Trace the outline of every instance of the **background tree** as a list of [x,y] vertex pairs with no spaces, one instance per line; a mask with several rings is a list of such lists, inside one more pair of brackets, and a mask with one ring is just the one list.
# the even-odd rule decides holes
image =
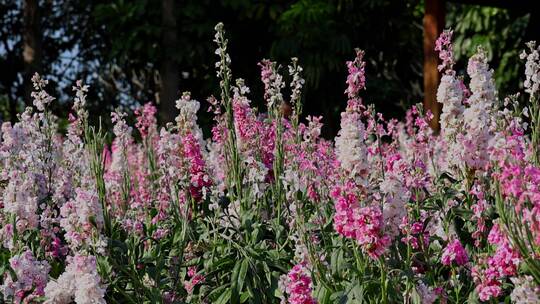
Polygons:
[[25,0],[23,4],[23,31],[22,35],[23,41],[23,54],[24,72],[23,76],[24,94],[24,99],[27,104],[31,100],[32,84],[31,79],[33,74],[37,72],[41,72],[41,54],[42,48],[41,43],[42,37],[38,1],[36,0]]
[[[24,25],[25,2],[0,0],[0,108],[3,119],[15,120],[15,115],[29,99],[24,93],[24,78],[30,73],[23,57],[25,34],[34,33],[37,51],[34,68],[42,61],[41,70],[53,83],[50,87],[59,90],[55,93],[63,103],[71,99],[71,87],[75,79],[82,79],[92,87],[89,98],[92,117],[105,116],[114,108],[121,107],[128,109],[149,101],[159,103],[161,122],[169,121],[176,115],[174,101],[182,91],[189,90],[196,99],[203,101],[209,95],[218,93],[214,67],[213,26],[220,21],[225,22],[229,36],[234,78],[257,79],[260,72],[257,63],[264,58],[274,59],[285,65],[293,57],[298,57],[305,70],[307,82],[304,98],[306,115],[324,115],[326,137],[335,134],[339,121],[338,114],[345,104],[343,79],[346,75],[345,61],[352,58],[355,46],[366,50],[368,89],[364,95],[367,102],[375,104],[386,116],[399,117],[410,104],[420,102],[422,98],[421,71],[423,1],[337,0],[202,0],[194,1],[106,0],[66,2],[55,0],[28,0],[27,4],[37,5],[40,18],[29,27]],[[486,8],[447,3],[447,25],[456,29],[458,57],[463,59],[480,43],[485,44],[498,74],[500,95],[515,91],[508,84],[518,82],[521,72],[517,54],[532,31],[530,13],[525,11]],[[248,83],[255,96],[261,96],[262,84]],[[57,107],[56,112],[66,112],[69,107]],[[262,106],[262,100],[254,100],[255,105]],[[211,118],[202,116],[203,125]]]
[[490,63],[495,71],[496,84],[501,96],[512,94],[518,90],[522,81],[517,81],[522,77],[523,69],[523,63],[519,56],[526,42],[535,38],[530,31],[531,16],[522,10],[509,10],[500,8],[453,4],[449,5],[447,25],[455,30],[455,47],[458,63],[458,68],[465,72],[467,60],[476,50],[476,46],[481,45],[486,49]]

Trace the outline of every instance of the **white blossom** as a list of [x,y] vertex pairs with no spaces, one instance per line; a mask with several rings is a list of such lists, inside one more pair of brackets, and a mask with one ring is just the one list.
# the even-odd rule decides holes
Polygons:
[[520,55],[520,59],[526,59],[525,70],[525,74],[526,78],[524,83],[525,91],[532,96],[538,92],[540,88],[540,46],[536,47],[536,41],[531,41],[526,44],[530,51],[530,53],[523,51]]
[[525,276],[521,277],[515,277],[510,279],[515,286],[510,296],[513,303],[520,304],[533,304],[540,303],[540,287],[536,284],[531,276]]

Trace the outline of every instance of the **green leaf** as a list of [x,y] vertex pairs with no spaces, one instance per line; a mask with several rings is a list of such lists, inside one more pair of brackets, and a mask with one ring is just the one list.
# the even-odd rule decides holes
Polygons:
[[240,301],[241,303],[245,303],[251,296],[249,292],[247,291],[246,291],[241,294]]
[[357,284],[355,285],[352,290],[352,294],[354,295],[356,301],[354,302],[357,303],[364,303],[364,286],[359,284]]
[[243,261],[237,261],[233,269],[233,270],[231,278],[230,301],[231,304],[238,304],[240,299],[239,297],[238,282],[239,274],[242,262]]
[[[221,295],[215,303],[216,304],[227,304],[231,298],[231,289],[228,289],[223,293]],[[232,304],[232,301],[231,302]]]
[[348,297],[346,292],[342,291],[338,291],[338,292],[333,293],[330,298],[332,301],[332,303],[344,304],[348,303],[349,298]]
[[248,260],[247,258],[242,260],[239,272],[237,287],[238,285],[238,291],[241,292],[243,288],[245,279],[246,277],[247,271],[249,264],[249,258]]
[[472,304],[479,304],[480,302],[478,296],[478,295],[474,289],[469,295],[468,300],[467,298],[467,303]]
[[419,294],[416,288],[413,288],[411,292],[411,299],[413,304],[421,304],[422,302],[421,296]]
[[330,300],[331,295],[332,295],[330,291],[327,289],[326,289],[322,284],[318,286],[314,292],[314,296],[318,301],[319,304],[333,303]]

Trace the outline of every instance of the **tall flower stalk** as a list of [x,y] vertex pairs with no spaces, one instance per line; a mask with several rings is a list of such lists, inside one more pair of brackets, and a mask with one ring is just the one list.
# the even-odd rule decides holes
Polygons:
[[217,75],[220,80],[221,96],[221,101],[222,105],[225,109],[226,131],[225,136],[226,143],[225,152],[225,158],[230,176],[227,177],[228,189],[232,191],[233,196],[233,200],[238,200],[243,209],[246,203],[242,200],[243,196],[241,187],[243,178],[243,173],[242,162],[238,151],[237,142],[237,137],[234,126],[234,118],[231,95],[231,85],[232,73],[230,68],[231,60],[227,50],[228,41],[225,37],[224,27],[223,23],[218,23],[215,28],[216,33],[214,41],[218,46],[216,53],[220,59],[215,65],[218,70]]

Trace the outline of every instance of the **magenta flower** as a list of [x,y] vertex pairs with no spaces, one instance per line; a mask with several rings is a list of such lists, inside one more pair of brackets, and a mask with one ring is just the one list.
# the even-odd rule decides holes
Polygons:
[[501,293],[501,287],[498,285],[485,285],[478,289],[477,289],[480,301],[488,301],[489,299],[498,297]]
[[135,114],[137,117],[136,127],[139,131],[142,137],[145,138],[149,133],[152,129],[155,133],[157,122],[155,115],[157,111],[156,107],[149,102],[144,105],[143,107],[136,110]]
[[371,206],[361,207],[358,197],[353,190],[355,186],[353,182],[348,182],[343,189],[338,187],[332,193],[335,203],[334,227],[337,232],[345,237],[355,239],[362,248],[371,258],[376,259],[382,255],[391,242],[390,237],[386,235],[383,230],[384,226],[382,210],[377,206]]
[[441,260],[442,264],[448,266],[454,263],[458,265],[465,265],[468,261],[468,257],[466,252],[462,245],[458,239],[455,239],[449,243],[444,250],[442,256]]
[[211,184],[211,180],[206,171],[205,166],[205,162],[202,156],[200,145],[198,140],[194,137],[192,133],[188,133],[183,139],[184,150],[184,154],[190,167],[189,170],[189,174],[191,183],[190,188],[190,193],[195,201],[200,201],[205,195],[208,189]]
[[189,294],[192,294],[194,289],[196,285],[203,283],[204,283],[205,279],[205,277],[201,274],[196,272],[196,266],[192,266],[188,268],[187,276],[191,278],[189,281],[185,281],[184,283],[184,287]]
[[352,61],[347,61],[348,75],[346,83],[347,83],[348,87],[345,92],[349,98],[356,98],[361,90],[365,88],[365,84],[366,80],[365,75],[365,62],[363,61],[364,51],[357,49],[356,52],[356,58]]
[[306,262],[302,262],[302,263],[295,265],[289,272],[286,276],[285,281],[284,291],[288,296],[288,304],[316,304],[317,302],[312,296],[313,285]]

